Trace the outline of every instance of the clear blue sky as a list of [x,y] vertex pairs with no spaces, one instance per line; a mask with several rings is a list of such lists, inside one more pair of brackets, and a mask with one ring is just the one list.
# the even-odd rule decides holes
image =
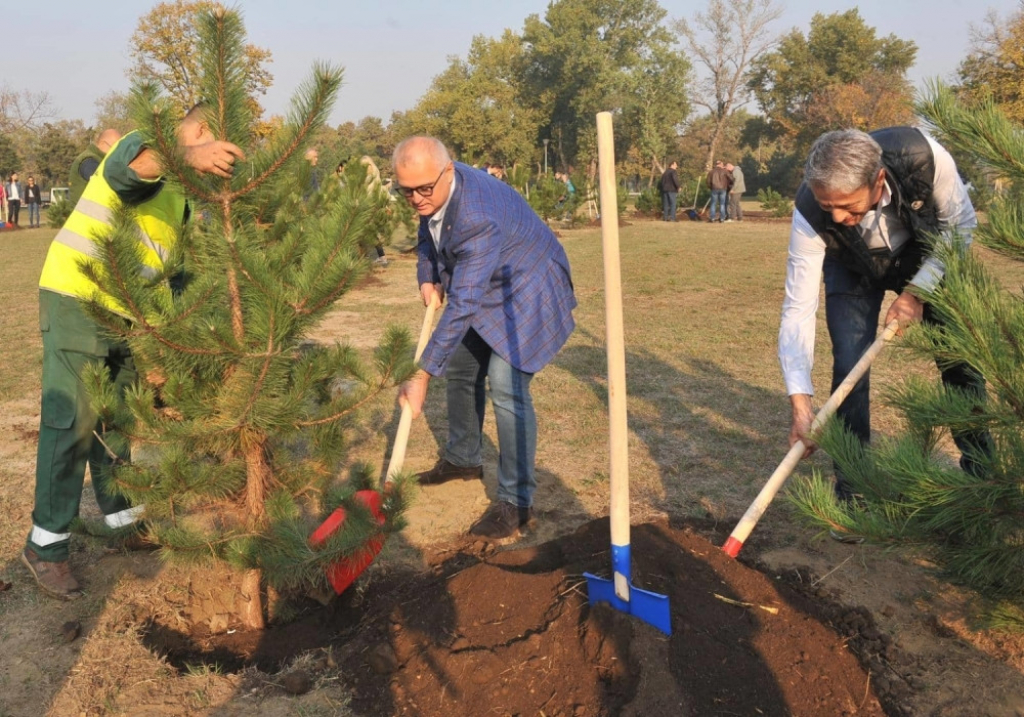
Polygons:
[[[373,114],[387,120],[393,110],[410,109],[453,55],[465,56],[473,35],[498,36],[506,26],[519,32],[528,14],[544,14],[548,0],[384,0],[380,2],[327,2],[323,0],[249,0],[236,6],[241,7],[251,41],[272,51],[274,83],[263,104],[272,114],[285,112],[293,88],[307,75],[312,62],[322,58],[345,66],[345,83],[331,119],[331,125]],[[1,84],[16,90],[48,91],[62,118],[95,121],[95,99],[112,90],[127,90],[128,42],[140,15],[157,3],[111,0],[89,4],[65,0],[16,3],[0,23],[3,30]],[[866,0],[856,4],[834,0],[777,0],[786,10],[774,27],[778,33],[796,27],[806,32],[813,12],[832,13],[858,7],[862,18],[882,36],[892,33],[918,44],[918,59],[910,77],[920,86],[924,78],[950,77],[967,50],[970,23],[980,25],[990,7],[1004,17],[1018,6],[1017,0],[984,0],[974,3],[952,0]],[[704,6],[706,0],[661,0],[671,17],[685,16]],[[89,15],[90,7],[102,7],[104,15]]]

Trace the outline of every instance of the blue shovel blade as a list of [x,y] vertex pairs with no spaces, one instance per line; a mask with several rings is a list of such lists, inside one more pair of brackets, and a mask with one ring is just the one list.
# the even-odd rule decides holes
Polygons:
[[630,600],[626,601],[619,598],[615,592],[613,580],[601,578],[589,573],[583,573],[588,582],[589,603],[593,605],[603,602],[617,610],[631,615],[640,619],[668,635],[672,635],[669,601],[667,596],[647,591],[637,588],[630,583]]

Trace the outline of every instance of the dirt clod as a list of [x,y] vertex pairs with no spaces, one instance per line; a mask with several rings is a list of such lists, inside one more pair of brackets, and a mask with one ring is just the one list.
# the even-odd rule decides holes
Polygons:
[[312,687],[313,681],[310,675],[305,670],[295,670],[284,675],[281,679],[281,687],[290,694],[299,695],[307,693]]
[[61,636],[65,643],[70,643],[77,639],[80,636],[82,627],[80,621],[68,621],[63,624],[61,628]]
[[374,672],[381,675],[387,675],[397,671],[399,664],[393,648],[388,644],[382,643],[372,649],[367,658],[367,662]]

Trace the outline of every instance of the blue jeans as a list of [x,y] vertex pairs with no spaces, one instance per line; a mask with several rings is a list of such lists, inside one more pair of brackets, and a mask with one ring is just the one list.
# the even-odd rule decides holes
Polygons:
[[663,192],[662,197],[663,221],[676,221],[676,214],[677,192]]
[[719,221],[723,221],[728,218],[727,197],[727,190],[723,189],[712,189],[711,194],[710,212],[709,216],[711,221],[716,221],[716,208]]
[[443,457],[451,463],[461,466],[477,466],[482,464],[482,430],[485,406],[485,379],[489,380],[491,399],[497,426],[499,455],[497,500],[523,507],[531,507],[536,486],[535,465],[537,425],[530,389],[533,374],[518,370],[496,354],[474,330],[470,330],[450,359],[446,375],[449,434]]
[[29,222],[30,226],[39,226],[40,222],[40,207],[39,203],[28,203],[29,217]]
[[[836,389],[876,338],[879,316],[885,290],[873,285],[868,278],[849,270],[837,261],[826,257],[823,268],[826,299],[826,319],[832,345],[833,365],[832,392]],[[838,409],[836,414],[862,443],[870,442],[870,371],[864,375]],[[990,455],[993,447],[989,433],[953,432],[954,441],[962,454],[960,467],[972,475],[978,475],[980,468],[977,458]],[[944,386],[976,394],[979,403],[984,403],[986,395],[984,381],[976,370],[964,363],[940,370]],[[842,499],[850,494],[842,473],[836,469],[836,492]],[[923,320],[928,323],[936,323],[929,305],[925,305]]]

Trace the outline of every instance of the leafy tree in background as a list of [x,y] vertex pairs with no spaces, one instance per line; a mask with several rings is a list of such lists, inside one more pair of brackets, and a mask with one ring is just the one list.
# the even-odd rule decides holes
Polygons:
[[22,169],[26,174],[31,171],[36,175],[37,183],[44,187],[63,186],[67,183],[68,170],[75,158],[90,140],[91,131],[79,120],[72,121],[63,120],[53,123],[45,123],[31,144],[31,156],[29,160],[29,166]]
[[94,102],[96,109],[96,127],[98,132],[107,129],[115,129],[123,135],[130,131],[134,128],[130,115],[130,98],[128,94],[112,90],[99,98]]
[[[1024,6],[1003,18],[995,10],[990,10],[981,26],[971,26],[971,41],[968,55],[961,63],[958,70],[959,84],[953,88],[959,98],[968,104],[992,102],[1010,119],[1019,124],[1024,124]],[[950,149],[965,180],[970,182],[972,200],[977,208],[986,210],[994,195],[996,179],[988,168],[974,161],[973,157],[961,154],[956,147]],[[1019,200],[1024,194],[1024,186],[999,181],[998,191],[1015,195]]]
[[[530,15],[525,21],[522,36],[527,49],[524,70],[524,97],[542,116],[538,139],[549,138],[556,160],[553,164],[563,167],[596,163],[596,131],[594,117],[598,111],[619,110],[625,118],[640,112],[652,112],[651,108],[636,107],[638,88],[644,86],[643,80],[664,72],[674,76],[659,80],[673,86],[686,81],[679,76],[689,70],[689,63],[681,53],[673,54],[674,38],[663,23],[666,13],[656,0],[559,0],[549,5],[544,16]],[[670,106],[659,107],[652,117],[675,117],[680,124],[690,112],[685,94],[658,92],[648,98]],[[616,134],[616,156],[625,156],[629,137],[638,138],[644,134],[619,124]]]
[[906,123],[912,120],[913,90],[906,76],[916,57],[916,44],[890,35],[878,38],[875,29],[866,24],[857,9],[826,15],[815,13],[806,37],[797,29],[783,37],[775,50],[764,54],[754,61],[749,84],[775,137],[787,140],[793,153],[801,155],[821,133],[834,129],[852,127],[865,130]]
[[991,100],[1012,120],[1024,124],[1024,8],[1019,8],[1004,19],[993,10],[986,16],[984,24],[979,27],[972,27],[972,36],[968,55],[961,63],[958,71],[960,82],[956,92],[966,101]]
[[680,130],[690,112],[688,87],[691,76],[691,64],[681,53],[663,46],[657,46],[652,49],[650,56],[642,60],[636,72],[629,78],[633,85],[630,102],[623,109],[617,130],[629,144],[627,153],[635,151],[640,165],[646,164],[649,184],[653,183],[665,170],[668,162],[675,158],[673,154]]
[[[152,81],[160,85],[174,100],[182,111],[189,110],[203,99],[200,82],[202,69],[196,49],[198,40],[198,19],[202,14],[225,7],[219,3],[208,0],[176,0],[158,4],[139,20],[137,27],[130,39],[129,51],[133,63],[126,72],[132,80]],[[261,112],[255,96],[264,94],[272,82],[272,76],[265,66],[272,61],[270,51],[248,43],[244,48],[243,71],[246,92],[249,96],[255,121],[259,120]]]
[[[1016,609],[1005,612],[1019,628],[1024,624],[1024,536],[1024,482],[1024,342],[1024,305],[1016,286],[1010,291],[1000,286],[974,253],[939,241],[933,251],[946,267],[944,281],[935,289],[921,294],[944,324],[915,326],[907,332],[902,345],[920,356],[948,364],[964,362],[978,369],[988,382],[988,401],[979,407],[976,397],[943,388],[937,378],[910,377],[887,391],[885,400],[902,414],[903,426],[897,435],[875,441],[865,449],[836,422],[819,441],[863,498],[861,509],[847,509],[836,504],[831,486],[819,475],[795,491],[800,512],[815,525],[836,527],[866,536],[872,542],[928,551],[951,577],[992,597],[1008,599]],[[947,87],[935,86],[918,108],[943,144],[975,158],[994,175],[1018,185],[1024,181],[1024,133],[990,101],[966,105]],[[1024,212],[1015,196],[998,198],[990,207],[987,220],[974,231],[974,239],[1009,260],[1024,261]],[[991,432],[995,443],[993,457],[976,455],[983,468],[976,477],[956,466],[941,446],[949,430]]]
[[445,71],[434,79],[431,86],[414,108],[402,116],[396,126],[398,135],[426,134],[440,138],[456,156],[471,163],[491,162],[509,166],[521,163],[530,163],[536,156],[537,137],[540,115],[524,101],[521,71],[525,59],[523,39],[507,29],[499,39],[474,36],[467,58],[452,57]]
[[[414,372],[408,334],[388,329],[369,369],[349,346],[315,344],[307,339],[326,313],[370,268],[366,254],[377,240],[372,227],[385,205],[358,183],[332,183],[303,200],[304,149],[327,116],[341,82],[341,69],[319,64],[297,94],[281,131],[266,139],[254,136],[247,75],[239,70],[247,61],[244,29],[238,14],[216,8],[195,15],[193,59],[203,71],[194,78],[197,95],[210,98],[206,118],[214,137],[240,145],[247,154],[230,180],[193,171],[172,139],[181,116],[179,98],[161,98],[154,82],[136,88],[133,102],[138,125],[161,160],[166,180],[180,184],[193,202],[192,222],[180,236],[158,276],[148,279],[138,272],[137,229],[128,206],[117,211],[111,235],[97,238],[98,259],[82,269],[125,309],[127,320],[92,302],[85,306],[96,321],[129,344],[143,381],[120,400],[103,366],[95,366],[83,376],[104,423],[115,430],[104,437],[122,447],[127,441],[143,449],[143,459],[114,468],[113,484],[136,504],[143,504],[151,537],[163,547],[165,556],[190,563],[218,559],[242,572],[243,621],[252,629],[264,626],[262,583],[282,588],[326,586],[325,567],[365,550],[367,543],[398,527],[404,506],[402,480],[384,497],[382,526],[355,496],[357,485],[338,482],[345,456],[347,431],[361,405]],[[318,549],[309,545],[311,530],[340,505],[348,515],[343,527]],[[375,471],[367,466],[352,469],[363,488],[376,483]],[[183,285],[174,295],[165,289],[170,276]]]
[[11,136],[4,133],[0,133],[0,177],[7,177],[13,172],[18,171],[23,167],[23,161],[21,155],[14,141]]
[[747,82],[747,74],[752,64],[776,43],[776,37],[769,32],[769,25],[780,17],[783,9],[771,0],[710,0],[706,11],[695,15],[692,20],[680,19],[672,25],[685,39],[687,49],[703,69],[702,76],[690,89],[693,104],[707,109],[714,122],[714,127],[707,151],[704,169],[711,170],[727,120],[734,111],[748,102],[752,94]]

